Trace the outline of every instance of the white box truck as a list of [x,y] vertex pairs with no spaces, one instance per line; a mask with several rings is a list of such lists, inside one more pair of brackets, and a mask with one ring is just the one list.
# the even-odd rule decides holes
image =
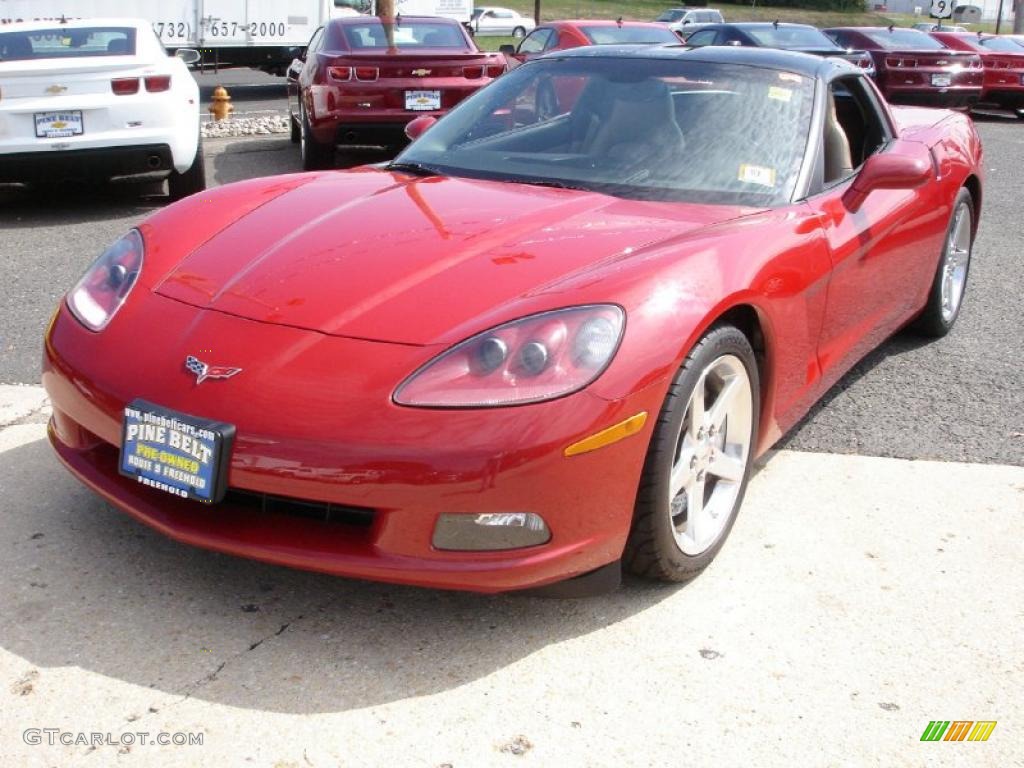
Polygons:
[[[332,17],[357,11],[375,13],[375,0],[0,0],[0,26],[18,21],[71,19],[97,17],[136,17],[149,21],[167,49],[196,48],[202,53],[204,63],[248,66],[282,74],[301,48],[305,46],[316,29]],[[468,23],[473,11],[473,0],[396,0],[400,14],[444,16]]]

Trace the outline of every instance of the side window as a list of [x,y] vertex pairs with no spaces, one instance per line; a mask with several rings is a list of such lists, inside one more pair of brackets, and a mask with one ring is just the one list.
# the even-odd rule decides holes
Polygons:
[[849,45],[844,34],[840,32],[830,32],[826,31],[825,34],[833,40],[837,44],[845,47]]
[[866,159],[883,148],[891,137],[889,127],[883,117],[875,97],[859,75],[835,80],[830,84],[824,130],[824,173],[823,180],[826,185],[840,181],[849,176],[864,163]]
[[324,33],[324,28],[322,27],[315,31],[308,44],[306,50],[306,58],[308,58],[319,51],[323,41]]
[[719,45],[726,45],[741,46],[745,44],[743,39],[735,32],[729,32],[724,34],[718,42]]
[[717,34],[717,30],[699,30],[686,38],[686,44],[695,47],[710,45],[714,44],[715,38]]
[[545,50],[548,46],[553,30],[549,28],[538,28],[524,38],[518,49],[518,53],[523,54],[530,54],[539,53]]
[[544,48],[545,51],[550,51],[556,48],[559,44],[559,36],[556,30],[552,30],[549,38]]

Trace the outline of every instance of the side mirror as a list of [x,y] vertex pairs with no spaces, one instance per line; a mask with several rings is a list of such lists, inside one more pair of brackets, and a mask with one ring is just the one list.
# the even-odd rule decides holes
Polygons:
[[414,119],[405,126],[404,132],[410,141],[414,141],[418,138],[437,122],[437,118],[429,115],[419,117]]
[[515,55],[516,49],[514,45],[510,44],[503,44],[499,46],[499,53],[509,56]]
[[183,61],[185,64],[190,65],[200,62],[202,57],[200,52],[198,50],[189,48],[180,48],[175,51],[175,56]]
[[920,146],[917,151],[895,152],[885,152],[873,155],[866,161],[857,176],[842,197],[844,205],[852,212],[857,212],[872,191],[884,189],[914,189],[924,184],[934,173],[934,169],[929,151]]

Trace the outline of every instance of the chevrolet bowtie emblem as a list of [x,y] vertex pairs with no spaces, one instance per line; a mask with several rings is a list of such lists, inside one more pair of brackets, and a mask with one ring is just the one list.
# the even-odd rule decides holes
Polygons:
[[59,85],[55,84],[56,85],[52,85],[45,89],[46,93],[53,95],[57,95],[62,93],[68,90],[66,86]]
[[430,69],[420,69],[412,70],[411,74],[420,77],[424,77],[432,73]]
[[185,368],[196,376],[196,385],[201,384],[204,380],[216,378],[223,379],[229,378],[240,372],[242,368],[223,366],[211,366],[191,355],[186,357],[185,364]]

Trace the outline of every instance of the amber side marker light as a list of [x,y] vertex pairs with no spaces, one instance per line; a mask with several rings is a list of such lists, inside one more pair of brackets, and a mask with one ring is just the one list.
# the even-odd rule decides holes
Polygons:
[[596,450],[619,441],[640,431],[646,422],[648,414],[645,410],[625,420],[570,445],[564,449],[564,455],[568,457]]

